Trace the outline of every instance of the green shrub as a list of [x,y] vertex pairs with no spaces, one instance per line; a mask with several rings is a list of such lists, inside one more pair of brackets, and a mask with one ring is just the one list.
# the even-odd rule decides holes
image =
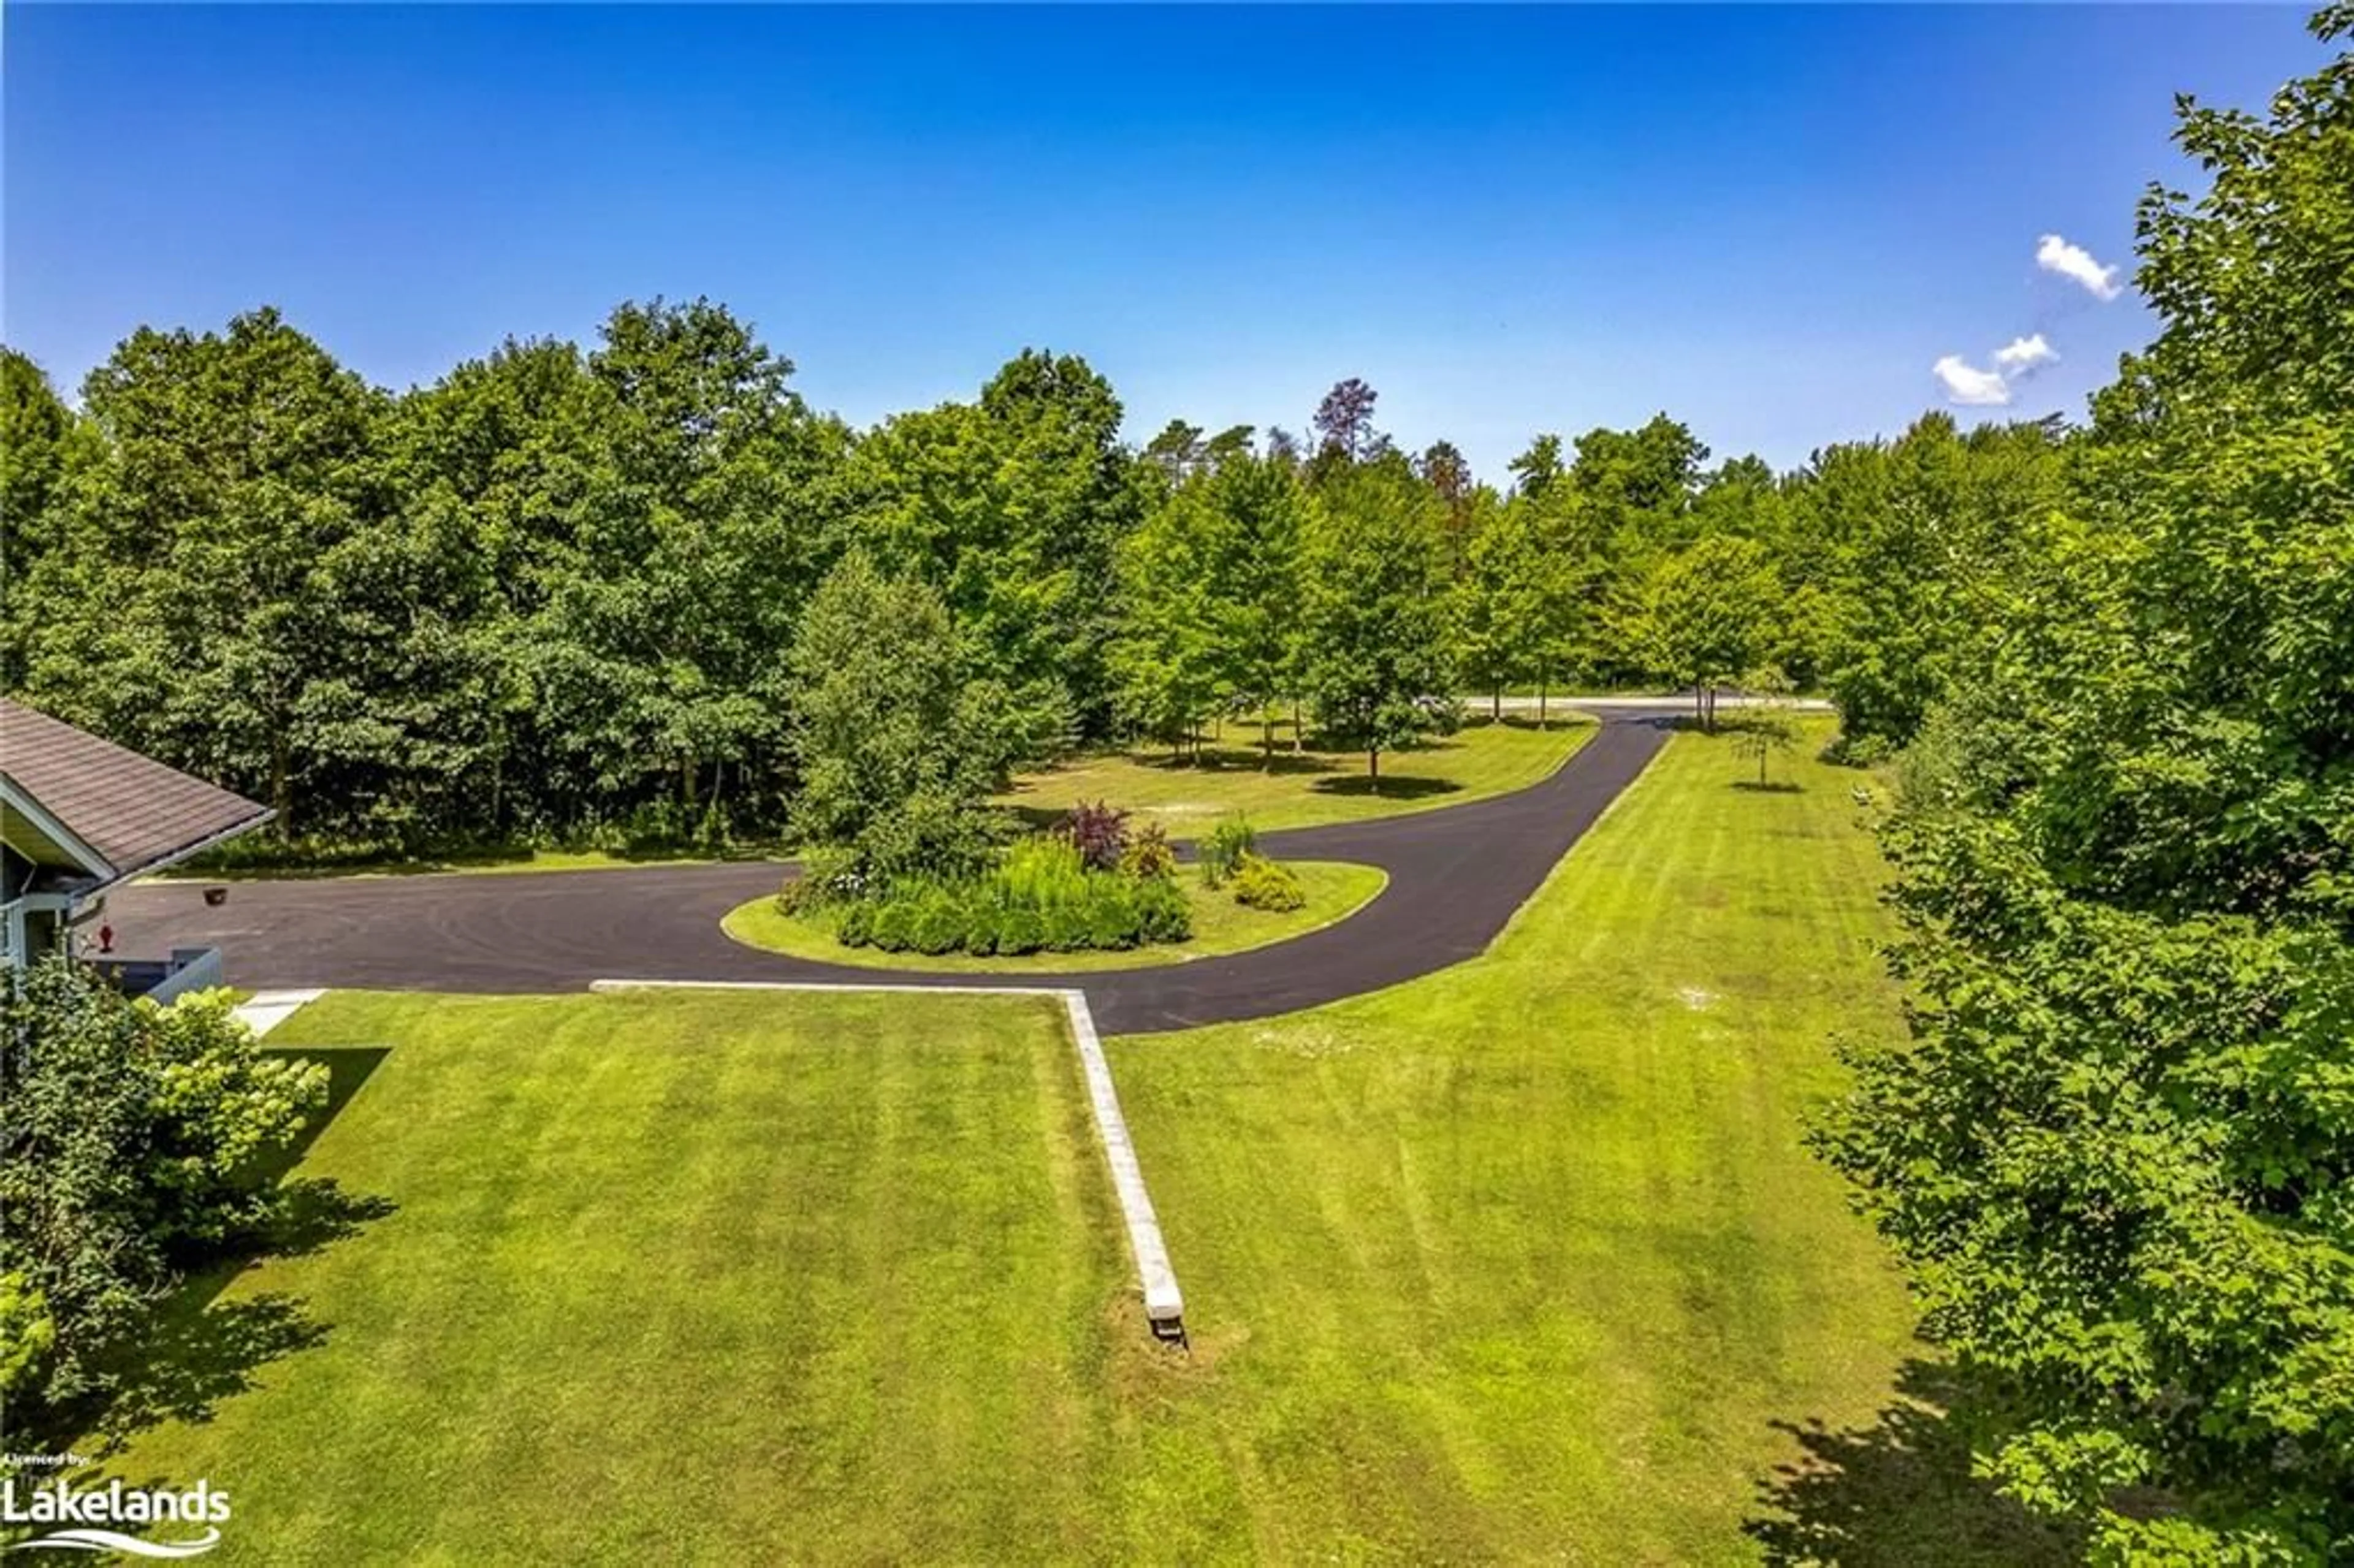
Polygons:
[[997,937],[996,950],[1000,955],[1019,956],[1037,952],[1044,938],[1037,912],[1027,907],[1012,906],[1002,912]]
[[1084,902],[1088,895],[1088,874],[1077,847],[1059,835],[1045,835],[1024,840],[1011,848],[991,880],[1006,904],[1042,908],[1055,905]]
[[1171,881],[1164,878],[1147,881],[1139,887],[1135,897],[1140,942],[1150,944],[1183,942],[1192,937],[1191,907],[1182,891]]
[[1040,949],[1051,951],[1083,950],[1088,944],[1088,931],[1084,905],[1075,902],[1050,904],[1040,911]]
[[962,948],[973,923],[962,903],[958,888],[943,886],[928,890],[917,900],[909,933],[910,945],[917,951],[928,956],[938,956]]
[[1256,835],[1247,821],[1238,816],[1219,822],[1201,844],[1199,863],[1204,885],[1214,889],[1220,886],[1238,870],[1244,858],[1255,852]]
[[807,917],[831,903],[827,885],[805,873],[783,880],[775,903],[778,912],[789,917]]
[[1076,846],[1059,834],[1019,842],[985,875],[945,880],[903,879],[867,897],[842,896],[833,901],[836,937],[844,944],[935,956],[960,951],[978,956],[1026,954],[1038,951],[1125,950],[1145,943],[1182,941],[1192,935],[1191,908],[1171,876],[1089,870]]
[[912,926],[916,910],[912,903],[902,896],[887,895],[876,904],[871,922],[870,939],[875,947],[885,951],[904,951],[910,945]]
[[56,1326],[48,1312],[46,1295],[32,1284],[30,1274],[20,1270],[0,1274],[0,1401],[32,1396],[37,1389],[44,1362],[56,1340]]
[[997,953],[1001,929],[1007,912],[999,906],[976,906],[968,912],[970,917],[963,938],[963,951],[969,956],[988,957]]
[[1140,916],[1129,889],[1131,885],[1117,879],[1108,879],[1108,884],[1085,906],[1087,945],[1097,950],[1122,950],[1137,946],[1140,938]]
[[1307,900],[1296,875],[1287,867],[1254,853],[1246,853],[1239,860],[1232,878],[1234,896],[1243,906],[1267,911],[1288,911],[1301,908]]
[[158,1325],[154,1313],[184,1279],[249,1247],[286,1214],[290,1190],[279,1183],[280,1160],[328,1099],[326,1066],[260,1048],[226,991],[201,991],[164,1008],[125,998],[77,964],[52,958],[24,970],[0,970],[0,1390],[5,1390],[10,1436],[31,1435],[110,1389]]

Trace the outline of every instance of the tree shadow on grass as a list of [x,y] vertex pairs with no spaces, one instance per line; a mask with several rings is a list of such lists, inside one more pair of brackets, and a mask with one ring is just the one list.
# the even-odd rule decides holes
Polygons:
[[1794,780],[1774,780],[1762,783],[1753,779],[1739,779],[1732,782],[1732,788],[1737,790],[1751,793],[1794,795],[1803,793],[1803,787]]
[[397,1204],[386,1197],[349,1193],[334,1178],[298,1178],[291,1174],[321,1132],[340,1114],[389,1054],[384,1047],[266,1051],[273,1058],[317,1062],[328,1068],[328,1099],[292,1146],[273,1155],[262,1170],[277,1198],[261,1222],[197,1269],[156,1308],[138,1345],[113,1366],[114,1383],[102,1408],[63,1416],[60,1424],[101,1458],[117,1453],[138,1433],[166,1421],[199,1423],[210,1420],[222,1401],[252,1388],[262,1367],[324,1341],[331,1327],[312,1318],[301,1298],[273,1290],[221,1300],[229,1285],[256,1263],[312,1255],[396,1212]]
[[1418,776],[1384,775],[1377,780],[1362,774],[1348,777],[1321,779],[1310,787],[1313,793],[1346,797],[1366,797],[1399,800],[1417,800],[1461,791],[1466,787],[1458,781]]
[[1183,756],[1145,752],[1130,754],[1136,765],[1160,772],[1177,774],[1203,774],[1221,772],[1257,773],[1272,776],[1319,775],[1336,771],[1339,765],[1328,757],[1278,748],[1270,756],[1256,748],[1208,747],[1198,756],[1189,753]]
[[2082,1534],[2038,1519],[1971,1474],[1967,1445],[1943,1413],[1956,1390],[1950,1368],[1914,1360],[1898,1373],[1897,1396],[1868,1427],[1832,1431],[1818,1420],[1772,1423],[1798,1441],[1803,1455],[1759,1483],[1757,1500],[1743,1528],[1772,1563],[1887,1564],[1889,1568],[1952,1568],[2072,1563],[2082,1560]]

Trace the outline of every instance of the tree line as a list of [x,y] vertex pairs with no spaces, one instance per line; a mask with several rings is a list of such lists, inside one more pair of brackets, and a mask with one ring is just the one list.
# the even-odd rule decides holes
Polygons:
[[139,328],[67,400],[23,355],[0,350],[0,493],[7,525],[0,607],[0,685],[42,708],[273,805],[281,836],[388,848],[614,833],[652,842],[772,833],[787,826],[801,777],[790,647],[821,582],[851,553],[939,597],[963,677],[987,693],[993,757],[1008,765],[1133,736],[1187,748],[1213,719],[1303,720],[1370,760],[1452,724],[1458,693],[1639,683],[1705,687],[1769,663],[1836,696],[1859,743],[1905,740],[2062,482],[2069,438],[2053,425],[1960,429],[1934,413],[1895,440],[1832,445],[1790,474],[1747,457],[1721,464],[1676,420],[1534,440],[1497,483],[1478,482],[1451,444],[1407,455],[1375,428],[1376,391],[1345,380],[1317,408],[1307,433],[1172,425],[1131,449],[1113,388],[1077,356],[1024,351],[975,397],[854,429],[792,390],[792,366],[725,306],[701,300],[619,306],[592,345],[515,340],[404,394],[374,388],[270,308],[207,332]]

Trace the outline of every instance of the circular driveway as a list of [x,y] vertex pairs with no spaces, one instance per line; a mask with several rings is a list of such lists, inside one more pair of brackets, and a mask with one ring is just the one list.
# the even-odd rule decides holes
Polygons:
[[159,954],[174,947],[219,946],[232,983],[249,989],[329,987],[519,993],[577,991],[599,979],[991,985],[1083,989],[1104,1033],[1148,1033],[1282,1013],[1389,986],[1479,954],[1559,860],[1666,742],[1669,711],[1616,708],[1598,713],[1600,731],[1543,782],[1503,797],[1384,819],[1266,833],[1261,843],[1278,857],[1360,862],[1388,872],[1386,890],[1353,916],[1292,940],[1222,958],[1128,970],[999,976],[931,974],[822,964],[754,950],[724,936],[719,922],[727,910],[777,885],[782,870],[772,863],[488,874],[441,874],[238,883],[221,907],[207,907],[196,883],[151,884],[111,895],[108,910],[122,951]]

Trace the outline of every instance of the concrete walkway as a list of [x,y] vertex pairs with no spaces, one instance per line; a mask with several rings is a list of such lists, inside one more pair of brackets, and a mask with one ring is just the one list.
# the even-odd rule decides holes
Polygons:
[[[595,871],[252,882],[235,885],[223,906],[207,907],[196,883],[133,887],[110,900],[119,941],[146,951],[216,944],[224,949],[232,983],[258,988],[341,987],[515,993],[576,991],[602,978],[970,986],[980,977],[861,969],[784,958],[736,944],[718,927],[727,910],[778,885],[779,867],[766,863]],[[1566,852],[1659,751],[1680,708],[1594,705],[1601,730],[1549,779],[1507,796],[1404,816],[1268,833],[1262,843],[1279,858],[1352,861],[1383,867],[1391,879],[1383,894],[1354,916],[1288,942],[1218,959],[1129,970],[1006,976],[1004,984],[1049,991],[1084,990],[1105,1034],[1130,1034],[1279,1014],[1395,984],[1480,953]]]

